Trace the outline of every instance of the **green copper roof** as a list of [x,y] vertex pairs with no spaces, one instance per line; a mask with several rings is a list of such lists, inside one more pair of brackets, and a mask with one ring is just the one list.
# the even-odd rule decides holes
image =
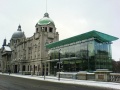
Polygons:
[[79,41],[91,38],[95,38],[101,41],[102,42],[110,42],[118,39],[118,38],[104,33],[102,33],[94,30],[92,31],[78,35],[73,37],[69,38],[56,42],[49,44],[46,45],[47,48],[52,48],[56,47],[67,44]]
[[40,25],[47,25],[51,23],[54,24],[54,23],[50,18],[46,17],[43,18],[38,21],[39,26]]
[[49,14],[47,13],[45,13],[43,18],[38,21],[38,25],[47,25],[51,23],[54,25],[54,24],[53,20],[49,18]]

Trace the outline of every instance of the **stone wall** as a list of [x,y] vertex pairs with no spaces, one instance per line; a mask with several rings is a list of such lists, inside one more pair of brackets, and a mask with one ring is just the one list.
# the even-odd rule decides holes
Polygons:
[[94,80],[98,81],[111,82],[115,82],[120,83],[120,73],[110,73],[112,72],[106,69],[97,69],[95,72],[91,73],[85,71],[75,72],[59,72],[61,73],[57,72],[57,77],[58,77],[60,73],[60,78],[76,79],[81,80]]

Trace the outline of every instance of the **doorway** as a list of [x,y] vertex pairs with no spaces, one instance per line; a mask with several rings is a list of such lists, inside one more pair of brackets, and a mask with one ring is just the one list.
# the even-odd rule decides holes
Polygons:
[[17,73],[18,67],[16,64],[14,67],[14,73]]

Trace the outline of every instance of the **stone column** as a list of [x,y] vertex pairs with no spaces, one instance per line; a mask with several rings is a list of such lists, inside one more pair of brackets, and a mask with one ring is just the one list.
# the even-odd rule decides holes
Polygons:
[[50,74],[50,62],[48,62],[48,77]]
[[108,69],[97,69],[95,72],[95,80],[98,81],[109,81],[110,77],[110,72],[113,72],[108,70]]
[[77,79],[80,80],[87,80],[87,71],[81,71],[77,73]]

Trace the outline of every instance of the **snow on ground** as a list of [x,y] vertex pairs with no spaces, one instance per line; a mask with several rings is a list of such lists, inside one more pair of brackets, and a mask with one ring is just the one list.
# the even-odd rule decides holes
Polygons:
[[[60,78],[60,80],[57,79],[59,78],[52,76],[44,76],[46,77],[42,76],[37,76],[33,75],[35,76],[27,75],[14,74],[10,74],[10,75],[11,76],[19,77],[24,78],[37,80],[41,80],[45,81],[43,80],[47,81],[60,83],[64,83],[75,84],[80,85],[93,86],[98,87],[111,88],[116,90],[120,90],[120,83],[108,82],[93,81],[85,80],[78,80],[72,79]],[[0,74],[5,75],[9,75],[5,73],[4,74],[0,73]]]

